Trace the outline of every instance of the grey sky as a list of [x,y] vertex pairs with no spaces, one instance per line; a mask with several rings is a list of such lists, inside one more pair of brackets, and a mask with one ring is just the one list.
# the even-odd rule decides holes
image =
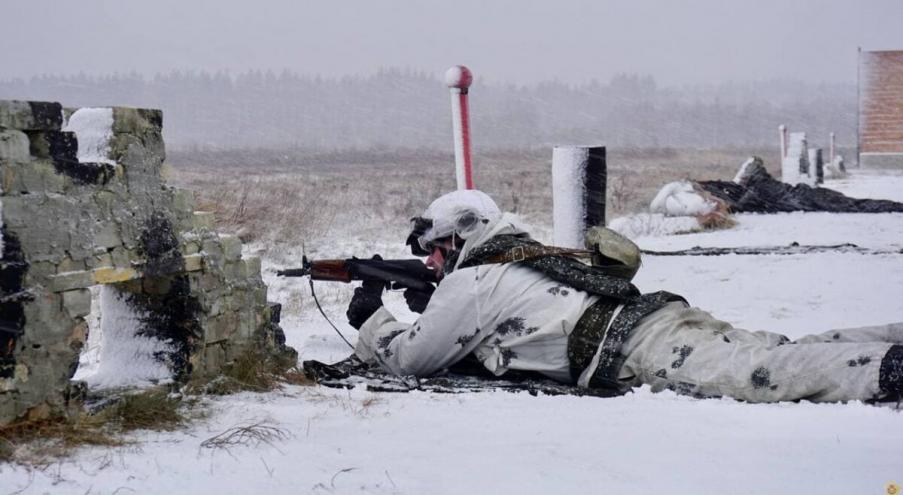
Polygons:
[[320,2],[279,0],[236,1],[232,0],[74,1],[0,0],[0,23],[3,27],[4,48],[0,51],[0,78],[25,77],[44,73],[71,74],[82,72],[90,74],[135,71],[145,74],[174,70],[207,70],[288,69],[302,73],[332,76],[368,73],[389,66],[417,69],[439,74],[450,65],[462,63],[487,80],[529,84],[543,80],[582,82],[595,78],[605,81],[620,71],[651,74],[664,85],[780,78],[806,79],[833,82],[851,82],[856,80],[856,49],[903,49],[903,0],[763,0],[559,1],[501,0],[416,1],[334,0]]

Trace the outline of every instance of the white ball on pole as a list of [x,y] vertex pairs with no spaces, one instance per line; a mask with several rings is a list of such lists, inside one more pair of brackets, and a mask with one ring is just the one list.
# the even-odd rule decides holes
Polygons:
[[445,74],[445,79],[446,85],[450,88],[454,88],[466,90],[471,84],[473,79],[471,71],[466,67],[462,65],[457,65],[448,69]]

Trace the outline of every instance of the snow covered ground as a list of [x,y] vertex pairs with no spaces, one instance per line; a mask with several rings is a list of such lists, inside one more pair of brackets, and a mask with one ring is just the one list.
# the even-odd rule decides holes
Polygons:
[[[87,449],[43,471],[0,465],[0,492],[45,493],[516,493],[803,493],[884,494],[887,482],[903,483],[903,411],[857,403],[819,405],[808,403],[754,405],[728,400],[701,400],[644,390],[619,398],[533,397],[527,394],[493,393],[448,395],[424,393],[388,394],[292,386],[271,394],[246,393],[210,400],[211,418],[178,432],[137,434],[139,444],[119,449]],[[645,291],[665,289],[685,295],[690,302],[742,328],[785,331],[791,338],[823,330],[903,320],[903,254],[870,255],[829,252],[802,256],[646,257],[636,283]],[[700,246],[761,246],[850,243],[886,251],[903,250],[903,214],[784,214],[767,216],[740,215],[736,229],[718,232],[637,239],[643,249],[668,250]],[[310,308],[305,280],[274,280],[272,264],[265,271],[273,297],[287,304],[282,326],[303,359],[338,360],[349,351],[315,311],[298,314],[297,308]],[[202,441],[231,427],[266,421],[285,430],[289,438],[257,446],[237,446],[228,451],[204,449]],[[855,196],[903,200],[903,175],[858,173],[828,185]],[[351,339],[355,335],[342,318],[350,287],[317,285],[328,312]],[[381,248],[384,255],[401,256],[402,248],[355,240],[335,246],[336,252],[364,255]],[[386,305],[410,318],[399,294],[391,294]]]

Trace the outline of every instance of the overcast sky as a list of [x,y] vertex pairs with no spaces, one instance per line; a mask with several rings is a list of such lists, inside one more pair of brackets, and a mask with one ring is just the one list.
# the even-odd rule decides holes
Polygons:
[[145,74],[175,70],[230,70],[233,74],[249,69],[292,70],[301,73],[334,76],[371,73],[382,67],[412,68],[440,75],[449,65],[465,64],[486,81],[528,84],[553,79],[580,84],[594,78],[606,81],[619,72],[651,74],[663,85],[783,78],[855,83],[857,49],[903,49],[903,0],[649,0],[558,0],[554,1],[508,0],[411,1],[345,0],[308,1],[294,0],[106,0],[0,0],[0,17],[5,45],[0,50],[0,79],[44,74],[104,73],[136,71]]

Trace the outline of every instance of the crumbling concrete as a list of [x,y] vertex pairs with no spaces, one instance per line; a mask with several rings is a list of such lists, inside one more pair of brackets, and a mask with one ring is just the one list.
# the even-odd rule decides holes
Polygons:
[[810,166],[808,149],[806,135],[804,132],[795,132],[789,134],[789,141],[786,153],[782,160],[782,168],[781,181],[789,185],[804,184],[815,186],[814,176],[810,175]]
[[[278,325],[278,307],[267,303],[267,288],[260,277],[260,259],[242,257],[239,239],[214,232],[210,213],[196,212],[192,193],[165,186],[159,172],[165,156],[161,111],[129,108],[86,109],[84,115],[49,102],[0,101],[0,208],[2,212],[2,259],[0,263],[0,425],[21,418],[38,418],[66,412],[67,406],[76,405],[85,385],[71,381],[88,330],[85,318],[91,310],[90,287],[105,283],[123,292],[142,317],[140,335],[164,341],[172,351],[160,356],[177,381],[200,375],[215,375],[238,354],[254,350],[293,356]],[[77,133],[66,129],[64,120],[90,122]],[[80,153],[79,138],[86,142]]]
[[808,175],[815,185],[819,185],[824,183],[824,162],[822,156],[822,148],[808,148],[808,158],[809,166]]

